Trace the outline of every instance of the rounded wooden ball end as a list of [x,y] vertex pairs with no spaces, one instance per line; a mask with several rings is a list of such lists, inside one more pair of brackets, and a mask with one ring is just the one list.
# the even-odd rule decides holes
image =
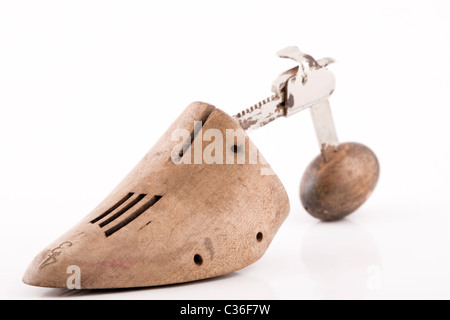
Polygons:
[[300,187],[300,199],[306,211],[313,216],[323,221],[333,221],[341,219],[350,214],[360,207],[368,198],[374,189],[377,183],[379,175],[379,164],[376,156],[369,148],[361,144],[355,143],[344,143],[336,147],[328,147],[322,151],[322,154],[315,158],[307,168],[302,179]]

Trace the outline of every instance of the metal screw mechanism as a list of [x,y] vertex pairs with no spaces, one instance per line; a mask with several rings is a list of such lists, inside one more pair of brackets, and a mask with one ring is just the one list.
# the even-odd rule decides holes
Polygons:
[[248,131],[257,129],[282,116],[288,117],[301,111],[309,108],[310,110],[319,144],[322,149],[328,146],[336,146],[339,144],[328,100],[328,98],[333,92],[335,88],[335,79],[333,75],[326,67],[335,61],[331,58],[327,58],[316,60],[309,55],[302,52],[296,47],[287,47],[277,53],[280,58],[287,58],[296,61],[299,65],[284,72],[277,77],[272,85],[273,96],[266,99],[234,116],[244,129]]

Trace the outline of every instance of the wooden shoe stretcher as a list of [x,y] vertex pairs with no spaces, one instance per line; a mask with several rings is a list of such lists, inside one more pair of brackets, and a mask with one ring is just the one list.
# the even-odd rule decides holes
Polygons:
[[[22,278],[25,284],[44,287],[67,288],[71,270],[79,272],[79,289],[93,289],[143,287],[188,282],[222,275],[244,268],[262,257],[289,212],[289,200],[283,185],[267,164],[245,132],[257,129],[281,117],[287,117],[305,109],[310,109],[321,153],[308,167],[301,182],[300,197],[306,211],[324,221],[337,220],[355,211],[369,196],[375,187],[380,172],[377,158],[370,149],[360,144],[352,143],[339,144],[328,101],[335,88],[334,75],[326,68],[334,60],[328,59],[315,60],[295,47],[288,47],[278,53],[280,57],[294,59],[299,65],[279,75],[272,85],[273,96],[232,117],[209,104],[197,102],[188,106],[147,154],[113,191],[83,220],[37,255]],[[222,145],[214,151],[222,153],[223,163],[197,160],[209,147],[201,133],[209,131],[226,137],[230,130],[236,135],[231,139],[223,139]],[[190,133],[183,143],[173,138],[173,133],[181,131]],[[256,154],[257,161],[250,161],[251,154]],[[245,161],[234,161],[240,157]]]

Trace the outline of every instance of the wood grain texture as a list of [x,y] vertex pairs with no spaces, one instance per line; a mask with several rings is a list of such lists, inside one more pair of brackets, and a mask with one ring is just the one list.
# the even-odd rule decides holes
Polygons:
[[356,210],[369,198],[377,183],[379,175],[379,163],[374,153],[366,146],[356,143],[344,143],[339,145],[337,149],[330,147],[322,151],[322,154],[316,157],[307,168],[301,182],[300,191],[300,195],[301,201],[306,211],[313,216],[324,221],[332,221],[340,219],[350,214]]
[[[68,266],[75,265],[81,268],[81,289],[141,287],[178,283],[214,277],[236,271],[253,263],[263,255],[289,211],[288,197],[279,179],[274,175],[261,175],[261,168],[267,168],[267,164],[174,164],[171,159],[171,151],[180,141],[171,141],[171,133],[178,128],[192,129],[194,120],[206,120],[203,130],[214,128],[223,132],[227,129],[240,129],[239,125],[230,116],[208,104],[198,102],[190,105],[130,173],[97,208],[68,232],[52,243],[35,258],[22,279],[27,284],[45,287],[66,288]],[[242,130],[247,151],[253,144]],[[223,150],[230,148],[236,150],[235,144],[223,141]],[[207,141],[199,145],[205,148]],[[134,201],[134,206],[127,208]]]

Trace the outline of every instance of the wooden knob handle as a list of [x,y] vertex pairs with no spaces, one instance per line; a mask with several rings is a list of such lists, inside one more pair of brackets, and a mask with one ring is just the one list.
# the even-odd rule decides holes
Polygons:
[[306,211],[313,216],[324,221],[334,221],[342,218],[352,213],[366,201],[374,189],[377,183],[379,175],[379,163],[374,153],[367,147],[361,144],[355,143],[343,143],[336,148],[330,147],[322,151],[322,155],[320,155],[313,160],[307,168],[302,179],[300,187],[300,195],[301,201]]

